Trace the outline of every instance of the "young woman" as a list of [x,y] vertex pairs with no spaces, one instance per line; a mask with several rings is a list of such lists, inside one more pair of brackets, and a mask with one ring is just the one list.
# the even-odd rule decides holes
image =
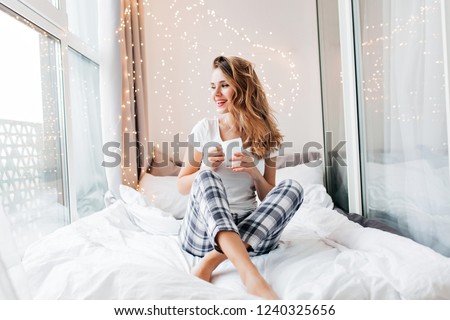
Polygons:
[[[282,141],[282,137],[278,129],[263,88],[256,74],[252,63],[241,58],[219,56],[214,60],[211,84],[212,98],[219,114],[218,119],[202,119],[192,130],[193,140],[195,147],[193,156],[186,155],[184,165],[178,176],[178,189],[183,194],[190,194],[190,201],[180,233],[180,239],[184,250],[196,256],[203,257],[193,270],[193,274],[209,283],[213,272],[220,263],[227,259],[235,266],[248,292],[266,299],[277,299],[277,296],[251,261],[250,256],[265,254],[276,248],[282,231],[303,201],[303,191],[301,185],[293,180],[285,180],[275,186],[276,160],[276,152]],[[242,142],[243,148],[232,155],[232,159],[226,159],[224,151],[221,146],[233,139]],[[262,204],[257,207],[255,190]],[[225,160],[232,160],[233,166],[225,166]]]

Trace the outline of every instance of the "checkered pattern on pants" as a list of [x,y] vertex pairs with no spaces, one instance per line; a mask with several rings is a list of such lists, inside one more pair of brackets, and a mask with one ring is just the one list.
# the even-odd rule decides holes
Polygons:
[[219,175],[212,171],[206,170],[200,172],[193,182],[189,204],[180,233],[180,238],[183,249],[193,255],[202,257],[211,250],[215,249],[221,253],[221,249],[215,241],[217,233],[221,231],[233,231],[240,235],[242,241],[250,245],[249,255],[254,256],[264,254],[269,252],[277,247],[282,231],[303,202],[303,189],[297,181],[290,179],[284,180],[273,188],[257,208],[240,217],[230,211],[225,188]]

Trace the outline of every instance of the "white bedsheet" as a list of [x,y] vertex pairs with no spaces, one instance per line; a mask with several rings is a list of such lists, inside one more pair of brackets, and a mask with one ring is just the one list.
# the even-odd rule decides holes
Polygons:
[[[235,270],[227,260],[217,268],[211,285],[188,274],[197,259],[181,251],[175,234],[180,222],[164,215],[157,209],[141,208],[119,201],[104,210],[61,229],[33,244],[26,252],[23,261],[34,297],[38,299],[255,299],[246,293]],[[330,203],[322,186],[311,186],[305,192],[305,202],[284,231],[279,248],[266,255],[252,258],[261,272],[282,299],[450,299],[450,259],[410,240],[378,230],[361,227],[330,208]],[[146,228],[139,219],[146,213],[154,215],[153,229]]]

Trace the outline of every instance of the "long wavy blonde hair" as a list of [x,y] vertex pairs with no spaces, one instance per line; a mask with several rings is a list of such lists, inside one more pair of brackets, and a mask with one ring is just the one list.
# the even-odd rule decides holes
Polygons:
[[235,123],[233,124],[240,130],[244,148],[250,148],[251,152],[259,158],[267,157],[270,153],[278,149],[282,143],[283,137],[279,130],[272,110],[267,100],[264,89],[254,69],[254,65],[250,62],[242,58],[233,56],[229,57],[220,56],[214,59],[213,65],[213,69],[219,68],[223,73],[229,85],[236,91],[232,97],[231,106],[229,110]]

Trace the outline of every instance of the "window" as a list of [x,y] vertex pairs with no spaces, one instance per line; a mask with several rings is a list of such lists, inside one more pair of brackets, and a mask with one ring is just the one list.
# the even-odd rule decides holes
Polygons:
[[98,51],[98,0],[66,0],[66,6],[68,17],[68,27],[69,31],[84,42],[88,46],[96,52]]
[[0,12],[0,28],[11,32],[1,32],[0,41],[8,45],[9,50],[0,50],[0,67],[2,71],[0,78],[1,93],[0,126],[0,168],[2,175],[0,188],[2,207],[9,216],[19,248],[24,248],[30,242],[66,224],[69,220],[67,194],[67,190],[63,180],[63,173],[66,169],[62,160],[62,145],[59,108],[61,101],[59,93],[61,91],[60,42],[37,28],[32,27],[20,18],[16,18],[5,12]]
[[76,174],[74,180],[76,187],[77,211],[80,217],[85,216],[94,212],[98,211],[104,207],[104,203],[103,198],[106,191],[106,178],[104,170],[99,170],[99,164],[103,161],[102,148],[101,129],[98,125],[101,121],[100,117],[99,102],[99,70],[98,65],[76,51],[69,49],[70,83],[70,98],[72,126],[75,134],[72,139],[74,152],[72,157]]
[[325,151],[326,164],[325,168],[327,187],[327,191],[331,196],[335,205],[340,208],[348,212],[349,211],[348,186],[346,159],[346,145],[343,146],[339,154],[343,158],[336,160],[338,156],[332,153],[333,149],[341,142],[347,140],[345,134],[344,103],[343,99],[342,70],[340,63],[341,57],[341,50],[339,20],[339,10],[337,1],[320,0],[317,2],[319,30],[320,48],[322,93],[323,117],[325,140]]
[[359,45],[361,52],[361,89],[364,104],[359,109],[362,126],[364,206],[368,217],[384,221],[396,228],[403,234],[450,257],[450,188],[448,134],[450,117],[446,95],[447,90],[444,49],[449,44],[442,32],[442,27],[449,23],[448,18],[443,15],[440,1],[427,0],[395,1],[360,0],[359,16],[360,20],[359,32],[361,41]]
[[[107,189],[106,175],[101,163],[102,138],[101,131],[99,78],[97,1],[50,0],[46,2],[31,0],[9,0],[0,5],[0,41],[6,45],[0,52],[0,83],[2,90],[0,94],[0,203],[10,220],[16,241],[22,253],[30,243],[80,217],[86,216],[103,208],[103,196]],[[66,8],[67,14],[63,13],[61,8]]]

